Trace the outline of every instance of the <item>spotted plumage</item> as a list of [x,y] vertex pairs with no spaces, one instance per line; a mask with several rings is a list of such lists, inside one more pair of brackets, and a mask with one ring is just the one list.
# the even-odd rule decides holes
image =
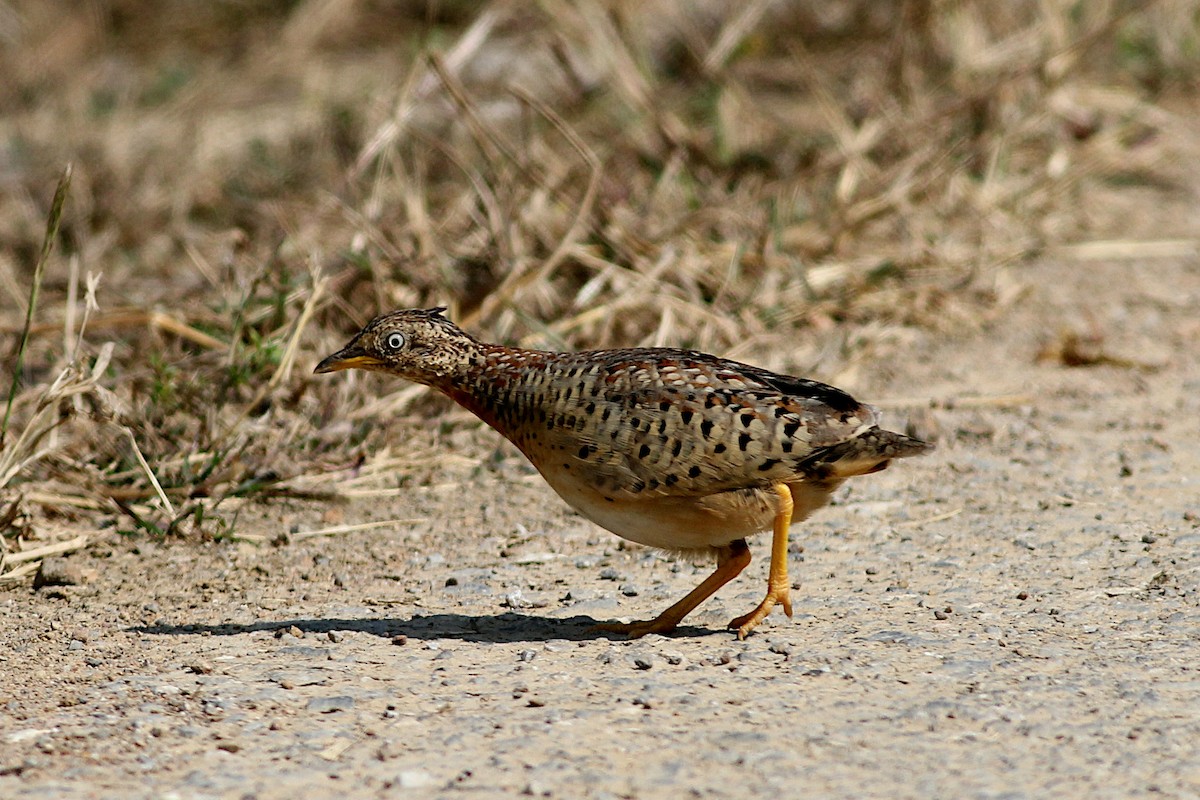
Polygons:
[[891,459],[920,454],[931,448],[926,443],[878,427],[878,412],[841,390],[816,381],[783,375],[699,352],[667,348],[635,348],[564,353],[510,348],[478,341],[433,309],[399,311],[374,319],[344,348],[319,364],[317,373],[353,368],[385,372],[437,388],[514,442],[560,496],[590,520],[631,541],[677,551],[708,550],[717,555],[718,571],[693,593],[651,622],[613,626],[634,635],[672,629],[680,618],[749,563],[745,537],[773,528],[776,538],[768,596],[757,610],[734,622],[743,636],[779,601],[790,611],[779,575],[786,577],[786,551],[775,553],[792,519],[802,519],[824,503],[845,478],[884,469]]

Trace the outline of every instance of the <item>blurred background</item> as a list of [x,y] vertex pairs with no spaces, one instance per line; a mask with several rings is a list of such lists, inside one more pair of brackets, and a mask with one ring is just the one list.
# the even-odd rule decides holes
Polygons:
[[[886,384],[913,334],[955,336],[987,326],[1037,282],[1037,259],[1137,237],[1195,236],[1187,221],[1156,214],[1157,197],[1186,191],[1197,161],[1200,0],[895,0],[412,2],[377,0],[12,0],[0,3],[0,314],[6,391],[19,361],[0,451],[0,523],[10,547],[39,536],[38,520],[98,515],[118,526],[160,534],[225,535],[237,504],[265,496],[330,497],[334,470],[373,468],[402,476],[437,467],[409,459],[414,425],[442,437],[474,422],[423,390],[371,375],[310,376],[312,365],[378,312],[409,306],[448,305],[453,319],[484,338],[549,349],[662,344],[697,348],[870,391]],[[72,176],[52,254],[38,270],[56,185],[69,162]]]

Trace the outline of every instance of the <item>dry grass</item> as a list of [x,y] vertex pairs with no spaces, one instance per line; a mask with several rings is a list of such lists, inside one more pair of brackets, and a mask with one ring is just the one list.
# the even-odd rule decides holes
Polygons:
[[[1172,109],[1193,101],[1200,70],[1200,0],[995,3],[973,0],[699,3],[542,0],[538,3],[237,2],[74,3],[25,0],[0,4],[0,111],[0,322],[12,360],[22,352],[0,487],[4,539],[14,552],[72,533],[80,519],[159,534],[228,535],[241,502],[279,495],[327,497],[346,488],[335,480],[428,468],[431,453],[412,454],[411,425],[448,408],[411,387],[361,379],[315,381],[308,366],[378,310],[443,303],[469,328],[502,340],[552,347],[673,343],[757,359],[773,367],[832,376],[869,350],[877,356],[909,326],[960,332],[1003,312],[1037,276],[1024,265],[1046,248],[1138,236],[1138,231],[1092,230],[1091,196],[1129,186],[1176,191],[1177,160],[1195,147]],[[62,228],[42,281],[33,278],[56,177],[69,160],[76,168]],[[33,284],[42,291],[26,347],[21,332]],[[77,320],[90,312],[86,340]]]

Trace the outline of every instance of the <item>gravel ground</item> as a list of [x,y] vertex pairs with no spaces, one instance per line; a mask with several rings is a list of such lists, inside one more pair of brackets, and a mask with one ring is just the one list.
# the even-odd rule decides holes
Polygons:
[[[652,615],[696,584],[709,567],[623,544],[570,512],[486,429],[467,434],[482,449],[500,447],[484,466],[447,467],[445,481],[388,501],[327,508],[277,503],[239,525],[266,535],[317,526],[333,512],[350,522],[395,518],[424,520],[371,531],[278,544],[154,542],[113,536],[58,565],[69,583],[0,593],[0,796],[13,798],[390,796],[701,797],[942,797],[965,798],[1200,796],[1200,448],[1200,266],[1185,262],[1047,263],[1017,272],[1036,284],[1017,307],[981,333],[956,340],[919,332],[886,357],[902,367],[860,372],[855,390],[867,398],[1022,395],[1013,401],[918,412],[911,424],[941,439],[937,453],[852,482],[830,507],[793,531],[794,620],[776,614],[743,643],[722,627],[757,601],[765,587],[766,541],[754,542],[755,563],[672,636],[627,641],[589,629],[593,621]],[[1104,334],[1096,366],[1074,368],[1035,357],[1065,326]]]

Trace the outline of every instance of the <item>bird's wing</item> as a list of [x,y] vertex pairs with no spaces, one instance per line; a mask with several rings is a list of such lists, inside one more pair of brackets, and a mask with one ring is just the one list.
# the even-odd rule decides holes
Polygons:
[[615,497],[695,496],[795,479],[820,459],[820,454],[875,427],[876,411],[834,388],[814,381],[787,377],[710,357],[704,361],[693,359],[648,375],[644,368],[624,370],[603,393],[586,392],[573,403],[578,414],[566,413],[551,439],[598,490]]

